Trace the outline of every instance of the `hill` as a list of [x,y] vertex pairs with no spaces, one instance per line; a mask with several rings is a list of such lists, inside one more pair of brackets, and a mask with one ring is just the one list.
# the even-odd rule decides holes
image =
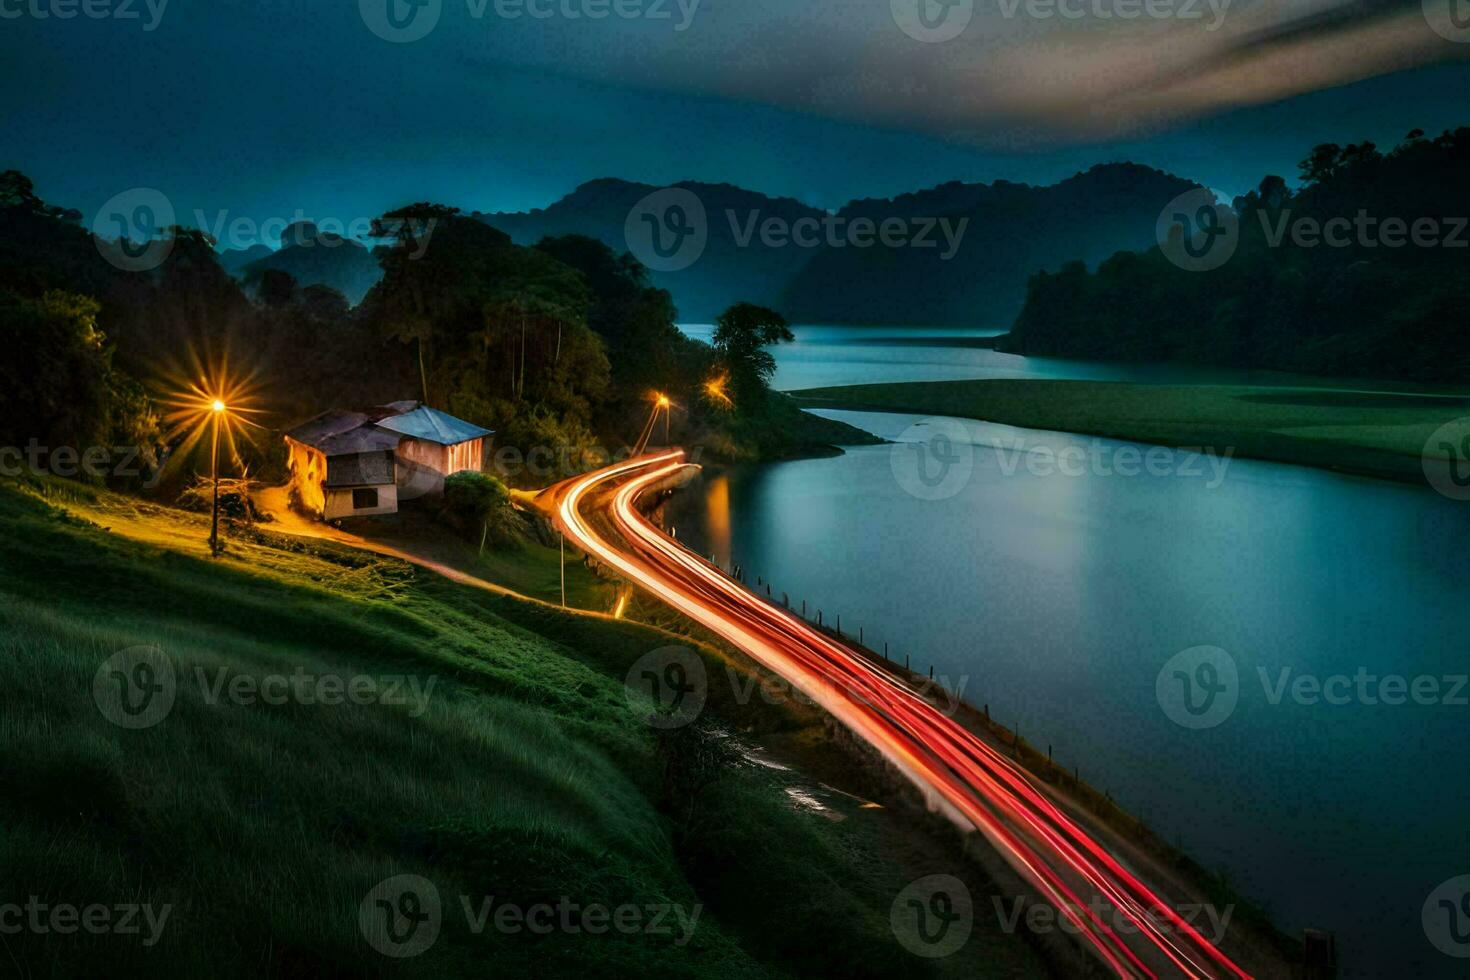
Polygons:
[[[255,286],[267,269],[288,273],[300,286],[325,285],[340,291],[352,305],[358,305],[383,274],[373,250],[359,243],[335,234],[320,231],[310,222],[297,222],[283,236],[283,248],[242,264],[221,259],[221,264],[250,288]],[[249,254],[262,246],[256,246]]]
[[[802,706],[738,700],[718,652],[686,639],[713,671],[705,722],[667,731],[647,724],[621,680],[640,655],[679,640],[650,627],[458,585],[393,559],[249,528],[232,528],[225,559],[204,556],[205,517],[53,479],[0,482],[0,689],[5,722],[0,760],[0,892],[60,906],[143,907],[137,936],[81,931],[64,939],[29,929],[5,938],[5,961],[22,975],[483,976],[487,963],[508,974],[549,976],[788,977],[820,962],[846,976],[1033,974],[1040,966],[1023,943],[976,918],[988,935],[945,964],[913,959],[892,940],[887,911],[926,849],[893,833],[889,816],[845,802],[845,820],[791,805],[791,769],[745,762],[719,730],[816,745],[821,724]],[[372,945],[386,938],[362,925],[380,882],[415,874],[440,898],[437,938],[417,957],[393,960]],[[636,909],[642,923],[661,908],[662,929],[556,929],[552,935],[476,922],[469,906]],[[114,657],[145,649],[152,687],[171,692],[163,713],[134,728],[108,720]]]
[[932,234],[932,247],[822,247],[799,268],[777,305],[792,322],[945,325],[1008,326],[1023,306],[1028,279],[1039,270],[1055,269],[1071,259],[1092,265],[1121,250],[1145,247],[1152,242],[1157,215],[1168,201],[1198,185],[1134,163],[1099,165],[1053,186],[1038,187],[1001,181],[990,184],[951,183],[891,199],[870,199],[850,202],[838,215],[848,223],[865,219],[877,225],[896,218],[917,229],[929,221],[945,221],[956,234],[957,247],[951,248],[938,230]]
[[[793,258],[788,250],[742,245],[742,225],[753,215],[792,223],[802,218],[821,218],[824,212],[789,198],[776,198],[726,184],[682,182],[671,186],[695,193],[705,210],[709,240],[701,257],[692,266],[672,272],[651,271],[651,283],[672,293],[682,319],[706,322],[740,300],[771,307],[780,296],[791,274]],[[508,234],[517,244],[533,245],[545,238],[579,233],[599,240],[620,253],[629,249],[624,230],[630,213],[639,202],[662,188],[618,179],[602,179],[588,182],[543,210],[473,215]]]
[[1076,263],[1034,278],[1012,332],[996,347],[1020,354],[1146,361],[1184,361],[1332,376],[1360,376],[1418,382],[1460,382],[1470,370],[1462,312],[1470,301],[1470,191],[1463,177],[1470,162],[1470,127],[1429,139],[1417,130],[1386,154],[1370,143],[1317,146],[1301,164],[1300,185],[1293,190],[1281,176],[1266,176],[1257,189],[1227,205],[1212,204],[1214,228],[1192,227],[1188,242],[1176,234],[1162,246],[1118,254],[1091,271]]
[[[739,299],[772,306],[796,323],[853,323],[1007,326],[1021,309],[1029,276],[1075,259],[1094,264],[1122,249],[1145,247],[1151,241],[1157,215],[1167,201],[1199,185],[1135,164],[1108,164],[1045,188],[999,181],[993,184],[954,182],[890,199],[852,201],[834,215],[788,198],[774,198],[726,184],[683,182],[672,186],[696,194],[704,210],[708,241],[697,262],[676,271],[651,273],[652,283],[670,291],[684,321],[705,322]],[[519,244],[532,245],[544,238],[577,233],[596,238],[619,252],[629,249],[624,226],[638,203],[661,188],[607,178],[590,182],[543,210],[474,215],[511,236]],[[906,245],[886,245],[861,232],[863,221],[876,228],[892,218],[904,221]],[[767,223],[783,231],[773,238],[763,232]],[[790,240],[802,222],[801,243]]]

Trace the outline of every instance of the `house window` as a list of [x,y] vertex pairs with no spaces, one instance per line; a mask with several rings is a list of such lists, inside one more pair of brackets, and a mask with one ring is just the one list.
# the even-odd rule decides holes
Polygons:
[[379,507],[379,492],[375,487],[365,489],[353,489],[352,494],[353,510],[372,509]]

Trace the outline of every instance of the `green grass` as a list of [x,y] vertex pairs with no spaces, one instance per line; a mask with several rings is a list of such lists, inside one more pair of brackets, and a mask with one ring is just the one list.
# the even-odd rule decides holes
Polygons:
[[[1171,386],[1097,382],[1020,380],[977,380],[849,386],[805,390],[795,395],[805,407],[842,408],[958,416],[1039,429],[1065,431],[1174,446],[1231,448],[1236,455],[1309,465],[1413,482],[1424,482],[1420,457],[1431,434],[1440,426],[1470,416],[1470,399],[1454,396],[1309,388],[1266,388],[1239,386]],[[1462,423],[1462,435],[1470,435],[1470,425]]]
[[[331,544],[249,534],[231,538],[224,559],[204,556],[203,518],[56,481],[0,486],[0,902],[170,905],[170,917],[156,946],[137,936],[0,934],[0,969],[20,975],[401,976],[782,976],[819,967],[847,976],[1025,971],[1035,962],[1015,939],[976,941],[976,954],[934,965],[903,953],[887,929],[888,904],[913,870],[889,861],[881,824],[851,820],[835,823],[788,805],[783,775],[736,760],[703,777],[697,793],[670,794],[690,759],[628,706],[621,678],[633,659],[672,640],[656,630],[455,585],[412,566]],[[527,905],[568,897],[582,904],[704,906],[691,942],[680,946],[668,935],[474,932],[460,910],[459,895]],[[358,926],[358,907],[376,882],[406,872],[434,881],[445,905],[442,934],[431,949],[416,959],[387,959],[369,947]],[[415,677],[422,691],[433,680],[427,705],[209,702],[207,681],[297,672],[334,677]],[[105,659],[135,645],[161,648],[178,678],[176,703],[162,723],[135,732],[106,721],[93,699],[93,680]],[[735,703],[713,683],[710,721],[740,731],[802,737],[816,718]]]

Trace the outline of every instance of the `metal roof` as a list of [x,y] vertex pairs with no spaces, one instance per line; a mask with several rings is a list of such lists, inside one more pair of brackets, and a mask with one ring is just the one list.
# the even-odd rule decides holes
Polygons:
[[449,447],[494,433],[413,401],[401,401],[375,409],[371,413],[339,410],[328,411],[285,433],[287,437],[318,450],[328,457],[396,449],[402,438],[406,436]]
[[452,446],[494,434],[489,430],[481,428],[437,410],[421,405],[412,411],[381,419],[376,423],[379,427],[392,430],[406,436],[447,446]]

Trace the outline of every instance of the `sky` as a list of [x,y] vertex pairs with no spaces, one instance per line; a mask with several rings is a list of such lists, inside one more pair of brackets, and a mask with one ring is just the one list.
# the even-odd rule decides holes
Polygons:
[[834,209],[853,197],[888,196],[950,180],[1051,183],[1101,162],[1134,159],[1235,195],[1269,172],[1289,177],[1311,144],[1369,139],[1390,146],[1414,126],[1432,132],[1470,122],[1470,36],[1437,0],[1272,1],[1260,0],[0,0],[0,166],[28,173],[45,199],[91,213],[111,197],[141,186],[163,192],[184,224],[212,228],[237,219],[362,222],[396,205],[424,199],[484,212],[544,207],[586,180],[610,176],[662,185],[681,180],[724,181]]

